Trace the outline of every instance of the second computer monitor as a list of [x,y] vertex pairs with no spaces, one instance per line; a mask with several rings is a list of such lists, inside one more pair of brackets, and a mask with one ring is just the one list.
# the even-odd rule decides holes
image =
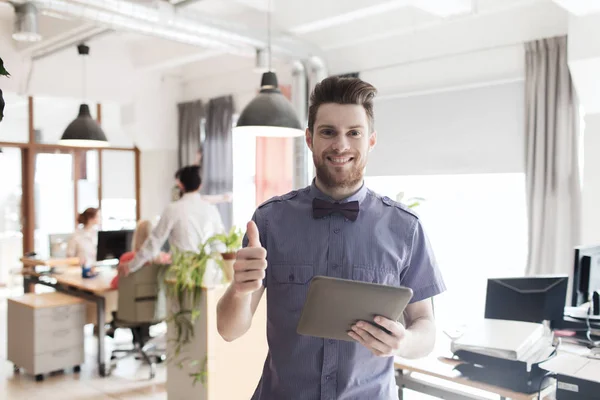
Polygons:
[[573,279],[572,290],[570,306],[577,307],[591,300],[594,291],[600,291],[600,245],[596,246],[580,246],[575,248],[575,255],[573,273]]
[[120,258],[122,254],[131,250],[131,245],[133,233],[133,230],[120,230],[116,231],[98,231],[97,261],[101,261]]
[[540,323],[544,321],[562,321],[563,317],[568,285],[568,276],[559,276],[528,277],[488,279],[485,309],[485,318],[511,320]]

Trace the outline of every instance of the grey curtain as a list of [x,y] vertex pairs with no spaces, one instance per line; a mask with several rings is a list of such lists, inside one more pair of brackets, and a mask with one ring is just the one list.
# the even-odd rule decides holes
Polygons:
[[570,274],[572,270],[574,246],[579,244],[580,237],[581,189],[578,152],[580,133],[578,105],[567,62],[567,37],[556,37],[526,43],[526,78],[525,82],[526,110],[526,180],[529,241],[527,275],[554,274]]
[[201,100],[178,104],[178,167],[180,168],[184,166],[193,164],[196,160],[198,152],[201,146],[201,127],[200,129],[201,120],[204,116],[204,108]]
[[[233,96],[225,96],[209,100],[205,129],[205,139],[203,145],[202,167],[203,179],[201,192],[205,194],[223,194],[233,191],[233,163],[232,122],[234,110]],[[232,222],[232,202],[225,202],[217,205],[226,229],[230,229]]]

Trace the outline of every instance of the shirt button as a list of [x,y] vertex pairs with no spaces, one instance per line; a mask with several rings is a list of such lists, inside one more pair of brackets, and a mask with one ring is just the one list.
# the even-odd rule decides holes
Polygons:
[[328,375],[324,378],[326,378],[326,380],[330,380],[331,376],[330,378],[330,375]]
[[334,228],[334,233],[338,234],[340,231],[340,229],[336,228],[335,230]]

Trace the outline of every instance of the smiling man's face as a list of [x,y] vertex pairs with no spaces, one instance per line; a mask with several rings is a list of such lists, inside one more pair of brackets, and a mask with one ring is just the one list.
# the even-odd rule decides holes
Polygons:
[[371,131],[368,117],[363,105],[351,104],[326,103],[319,106],[316,116],[312,134],[308,129],[306,135],[306,141],[313,154],[313,159],[316,169],[317,181],[326,188],[334,190],[358,189],[362,183],[364,169],[367,163],[368,153],[376,142],[376,133]]

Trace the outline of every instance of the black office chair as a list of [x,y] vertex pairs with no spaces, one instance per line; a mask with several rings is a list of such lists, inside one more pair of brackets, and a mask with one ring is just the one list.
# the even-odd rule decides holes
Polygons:
[[127,276],[119,278],[118,297],[118,306],[117,311],[113,313],[113,318],[109,335],[114,337],[114,330],[121,328],[129,329],[133,336],[133,347],[124,349],[120,348],[114,349],[111,356],[111,367],[115,367],[118,361],[127,357],[134,356],[150,366],[150,379],[154,378],[156,371],[156,364],[164,361],[166,357],[164,349],[157,349],[149,333],[150,327],[164,321],[166,317],[166,300],[164,291],[159,283],[159,278],[163,265],[146,265],[139,270]]

